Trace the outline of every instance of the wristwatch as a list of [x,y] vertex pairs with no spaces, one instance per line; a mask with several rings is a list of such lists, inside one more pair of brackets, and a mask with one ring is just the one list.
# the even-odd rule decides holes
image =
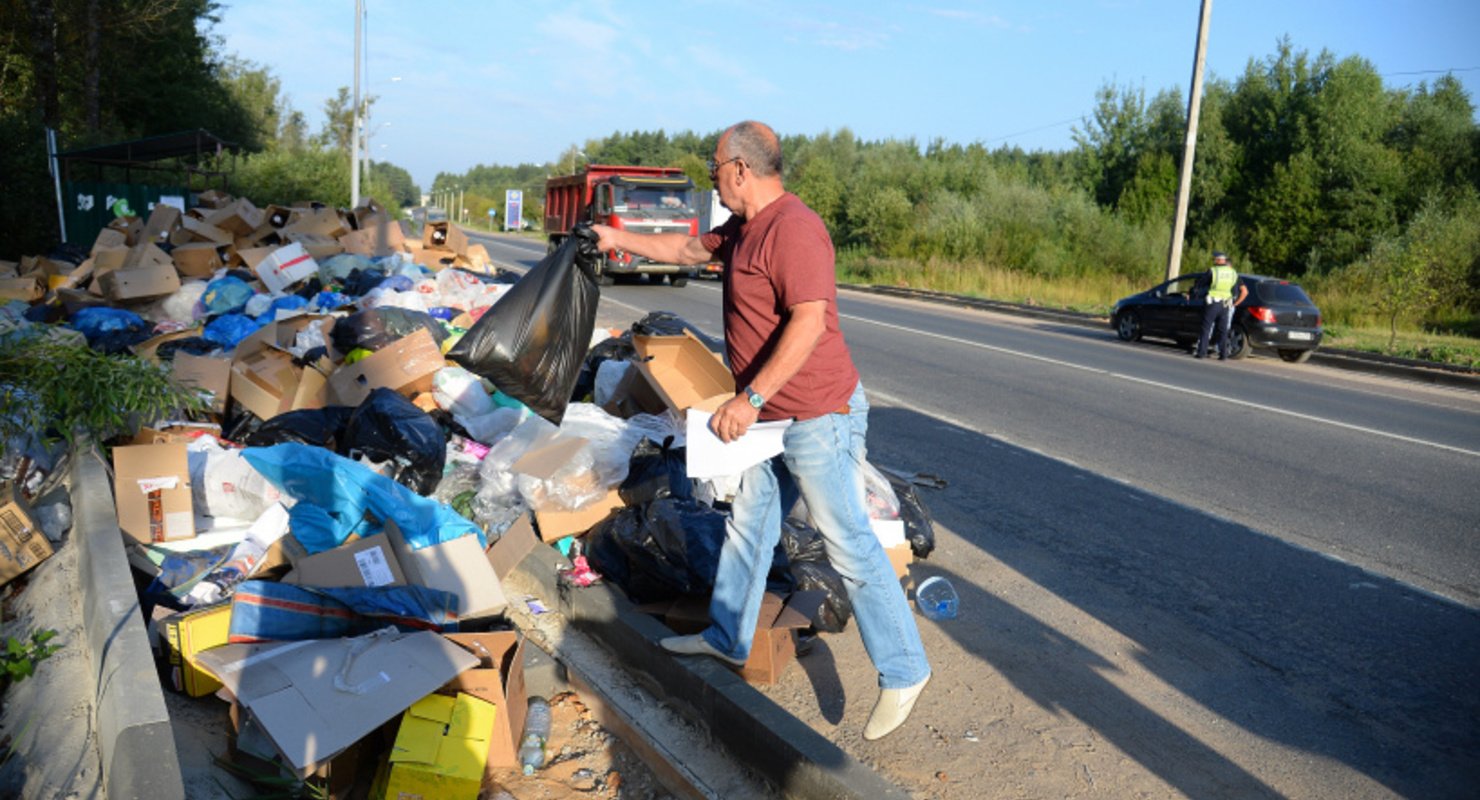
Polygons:
[[754,409],[759,410],[764,406],[765,399],[762,395],[756,392],[748,385],[743,389],[746,395],[749,403]]

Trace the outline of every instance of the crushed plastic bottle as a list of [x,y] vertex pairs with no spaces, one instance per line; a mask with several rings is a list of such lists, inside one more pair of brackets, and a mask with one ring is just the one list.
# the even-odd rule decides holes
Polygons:
[[551,730],[551,711],[548,701],[541,697],[529,697],[524,736],[519,749],[518,757],[524,775],[531,775],[544,764],[546,754],[545,749]]
[[959,598],[951,583],[943,577],[935,576],[922,582],[916,590],[915,597],[918,610],[926,618],[937,621],[955,619],[958,613]]

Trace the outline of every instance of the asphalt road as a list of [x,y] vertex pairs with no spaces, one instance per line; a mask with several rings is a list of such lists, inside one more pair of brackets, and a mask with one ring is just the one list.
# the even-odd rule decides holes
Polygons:
[[[943,476],[950,487],[925,498],[946,533],[928,571],[952,577],[970,614],[944,633],[983,670],[971,683],[1000,675],[1026,697],[1069,711],[1133,761],[1150,782],[1188,796],[1469,796],[1480,782],[1480,536],[1480,394],[1261,358],[1238,362],[1198,361],[1171,345],[1118,343],[1111,332],[846,292],[839,297],[844,329],[874,403],[869,441],[873,462]],[[1009,574],[1136,646],[1135,669],[1177,697],[1129,702],[1127,692],[1102,687],[1092,637],[1049,624],[1052,612],[1004,596],[980,576]],[[718,284],[695,280],[686,287],[618,286],[603,289],[603,306],[631,312],[667,309],[714,333],[721,331]],[[489,251],[498,262],[529,267],[544,253],[540,243],[489,239]],[[1059,652],[1046,670],[1042,649]]]

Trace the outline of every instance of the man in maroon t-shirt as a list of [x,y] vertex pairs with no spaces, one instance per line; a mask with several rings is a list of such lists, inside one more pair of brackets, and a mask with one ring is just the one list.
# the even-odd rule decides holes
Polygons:
[[930,668],[908,603],[866,514],[862,470],[868,405],[838,323],[833,243],[819,217],[783,187],[780,142],[769,126],[743,121],[722,133],[709,169],[721,202],[734,214],[726,223],[700,237],[671,234],[644,235],[594,224],[601,251],[619,249],[665,263],[698,264],[717,258],[724,264],[723,311],[726,343],[737,394],[718,408],[710,421],[714,435],[727,443],[738,439],[758,420],[794,420],[785,433],[783,454],[744,471],[734,499],[710,607],[711,626],[700,634],[665,638],[661,646],[675,653],[708,655],[740,667],[749,654],[764,591],[765,578],[786,512],[802,497],[824,541],[831,565],[843,576],[864,645],[879,674],[881,692],[863,732],[866,739],[878,739],[903,724],[930,677]]

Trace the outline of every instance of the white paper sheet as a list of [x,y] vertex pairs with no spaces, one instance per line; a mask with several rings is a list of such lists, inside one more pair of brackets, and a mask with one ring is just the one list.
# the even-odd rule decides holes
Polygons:
[[781,453],[783,449],[783,434],[792,421],[759,422],[751,426],[741,438],[728,444],[721,441],[709,428],[711,414],[692,407],[687,410],[686,434],[687,472],[690,478],[712,478],[736,475],[752,466]]

